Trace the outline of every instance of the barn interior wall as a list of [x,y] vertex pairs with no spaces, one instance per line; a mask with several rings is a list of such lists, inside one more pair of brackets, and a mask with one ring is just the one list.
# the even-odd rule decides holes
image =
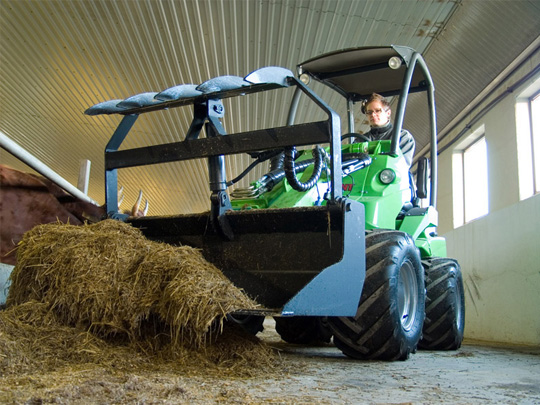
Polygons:
[[[539,67],[539,57],[538,52],[511,75],[473,111],[454,128],[445,141],[448,142],[470,124],[474,122],[464,137],[483,126],[487,143],[489,214],[454,229],[454,212],[452,166],[452,155],[459,142],[454,143],[439,155],[439,182],[438,209],[440,214],[439,233],[448,240],[448,256],[458,259],[462,268],[464,281],[466,313],[465,338],[494,342],[540,346],[540,317],[538,313],[540,306],[540,235],[538,228],[540,221],[540,193],[520,201],[519,190],[515,103],[521,92],[534,81],[539,79],[537,74],[522,83],[522,79]],[[485,111],[477,121],[472,119],[481,110]],[[483,109],[498,97],[492,108]],[[521,84],[512,91],[507,90],[517,83]]]

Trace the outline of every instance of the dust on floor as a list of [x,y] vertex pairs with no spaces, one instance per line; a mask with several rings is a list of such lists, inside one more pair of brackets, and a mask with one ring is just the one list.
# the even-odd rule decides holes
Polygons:
[[[279,339],[272,318],[266,318],[264,331],[258,335],[261,340],[279,351],[282,361],[282,374],[248,376],[187,373],[180,369],[156,366],[114,371],[95,364],[83,364],[67,373],[61,369],[54,371],[57,376],[47,376],[23,374],[6,376],[0,375],[0,403],[115,404],[228,404],[260,404],[264,403],[285,404],[430,404],[437,403],[460,404],[540,404],[540,348],[488,346],[466,341],[459,351],[441,352],[419,351],[404,362],[362,361],[349,359],[331,345],[315,347],[288,344]],[[53,386],[51,380],[57,381]]]

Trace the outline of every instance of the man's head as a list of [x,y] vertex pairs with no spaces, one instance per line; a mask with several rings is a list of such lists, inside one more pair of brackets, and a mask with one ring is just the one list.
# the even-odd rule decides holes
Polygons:
[[362,112],[367,115],[369,121],[370,127],[381,127],[386,125],[390,122],[391,112],[390,106],[388,102],[384,97],[377,93],[373,93],[369,98],[363,105]]

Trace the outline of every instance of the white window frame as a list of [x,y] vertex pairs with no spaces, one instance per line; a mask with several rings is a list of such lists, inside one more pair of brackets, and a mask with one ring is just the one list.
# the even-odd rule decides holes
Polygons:
[[[487,142],[485,134],[485,127],[483,124],[464,140],[457,145],[453,152],[452,162],[453,200],[454,228],[457,228],[472,221],[488,214],[489,212],[489,185],[488,181],[489,177],[487,161]],[[471,208],[472,201],[478,201],[478,195],[475,199],[470,195],[470,191],[467,191],[467,177],[471,178],[471,176],[484,175],[482,171],[476,171],[472,174],[466,166],[466,156],[472,147],[479,145],[479,142],[485,142],[486,152],[486,164],[485,171],[485,176],[482,180],[486,186],[485,191],[481,196],[486,199],[481,203],[485,204],[485,208],[475,215],[470,212],[474,212]]]
[[538,78],[520,94],[516,100],[515,112],[516,114],[516,129],[518,161],[519,191],[519,199],[523,200],[539,193],[540,193],[540,112],[533,113],[533,101],[534,103],[534,108],[539,108],[540,98],[540,78]]

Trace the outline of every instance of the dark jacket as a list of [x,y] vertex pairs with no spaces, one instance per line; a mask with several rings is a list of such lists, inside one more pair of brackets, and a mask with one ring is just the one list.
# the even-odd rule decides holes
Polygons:
[[[400,139],[400,148],[408,165],[410,166],[414,155],[415,146],[415,142],[413,136],[406,130],[402,129]],[[363,134],[371,140],[386,140],[391,138],[391,134],[393,126],[392,123],[390,123],[383,127],[372,127],[368,133]]]

